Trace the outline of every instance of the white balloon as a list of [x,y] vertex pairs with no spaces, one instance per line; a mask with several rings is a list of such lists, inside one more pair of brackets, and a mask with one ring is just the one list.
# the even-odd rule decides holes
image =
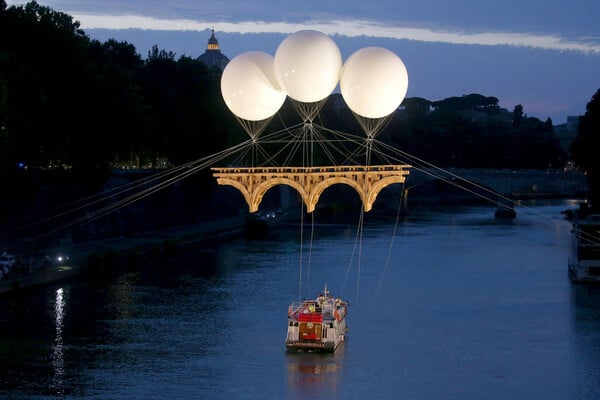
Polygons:
[[342,69],[340,81],[340,91],[348,107],[357,114],[369,118],[382,118],[394,112],[402,102],[407,93],[408,83],[408,73],[402,60],[394,53],[386,49],[378,47],[367,47],[354,52],[346,61]]
[[320,32],[312,30],[303,30],[290,35],[283,40],[278,47],[274,57],[276,75],[281,85],[291,98],[298,101],[307,103],[319,101],[330,95],[338,84],[342,63],[341,53],[335,42],[328,36]]
[[279,110],[286,98],[286,94],[280,87],[275,74],[273,57],[267,53],[255,51],[250,51],[238,55],[229,62],[223,71],[221,81],[221,93],[228,108],[238,117],[250,121],[258,121],[266,119],[272,116]]

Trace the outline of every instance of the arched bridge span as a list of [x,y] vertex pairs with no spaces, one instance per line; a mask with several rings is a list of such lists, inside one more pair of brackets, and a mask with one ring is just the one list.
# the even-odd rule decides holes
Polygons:
[[345,184],[354,188],[362,199],[364,211],[370,211],[380,191],[387,186],[396,183],[403,183],[409,172],[410,165],[376,165],[372,166],[331,166],[309,167],[263,167],[241,168],[212,168],[213,174],[219,184],[233,186],[241,192],[249,207],[249,212],[253,213],[257,211],[264,195],[271,188],[277,185],[287,185],[295,189],[300,195],[309,213],[314,211],[319,198],[326,188],[335,184]]

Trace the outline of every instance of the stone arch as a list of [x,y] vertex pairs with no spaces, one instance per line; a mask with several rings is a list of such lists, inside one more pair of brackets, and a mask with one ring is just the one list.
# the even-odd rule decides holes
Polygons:
[[369,191],[366,195],[366,201],[364,201],[364,210],[367,212],[371,210],[372,206],[381,190],[388,186],[392,184],[398,183],[402,183],[405,181],[404,177],[391,176],[383,178],[375,183],[371,187]]
[[245,185],[235,180],[226,178],[220,178],[219,184],[224,185],[228,185],[232,186],[241,192],[247,204],[250,205],[251,203],[251,195],[249,191],[247,189]]
[[269,189],[275,186],[280,185],[286,185],[291,187],[295,189],[300,195],[302,200],[307,208],[309,207],[309,202],[308,204],[309,197],[303,187],[297,182],[291,179],[287,178],[280,177],[278,178],[272,178],[257,185],[253,191],[251,201],[248,201],[250,213],[258,211],[258,209],[263,197]]
[[327,178],[315,185],[312,189],[309,194],[309,200],[307,206],[307,212],[313,212],[320,197],[323,192],[329,187],[335,184],[345,184],[355,189],[359,195],[359,196],[364,205],[365,204],[366,194],[358,182],[349,178],[339,176],[337,177],[333,177]]

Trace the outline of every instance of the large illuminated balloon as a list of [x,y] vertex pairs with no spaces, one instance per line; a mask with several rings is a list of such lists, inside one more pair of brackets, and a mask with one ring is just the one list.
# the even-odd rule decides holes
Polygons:
[[330,95],[338,84],[342,63],[341,53],[335,42],[328,36],[320,32],[312,30],[303,30],[290,35],[281,42],[276,51],[274,58],[276,75],[281,85],[291,98],[298,101],[307,103],[320,101]]
[[221,81],[221,93],[228,108],[238,117],[250,121],[257,121],[264,120],[272,116],[279,110],[286,98],[286,94],[280,87],[274,72],[274,60],[272,56],[264,52],[252,51],[238,55],[229,62],[223,71]]
[[345,102],[352,111],[361,116],[374,119],[384,117],[395,111],[405,97],[408,86],[408,73],[402,60],[394,53],[386,49],[378,47],[367,47],[354,52],[346,61],[342,69],[340,80],[340,89]]

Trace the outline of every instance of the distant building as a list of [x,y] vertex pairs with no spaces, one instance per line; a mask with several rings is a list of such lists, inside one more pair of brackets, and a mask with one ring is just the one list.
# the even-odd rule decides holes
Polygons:
[[223,54],[221,52],[219,48],[218,40],[216,39],[214,29],[212,29],[212,34],[208,41],[207,50],[197,58],[209,67],[216,67],[222,71],[230,60]]

